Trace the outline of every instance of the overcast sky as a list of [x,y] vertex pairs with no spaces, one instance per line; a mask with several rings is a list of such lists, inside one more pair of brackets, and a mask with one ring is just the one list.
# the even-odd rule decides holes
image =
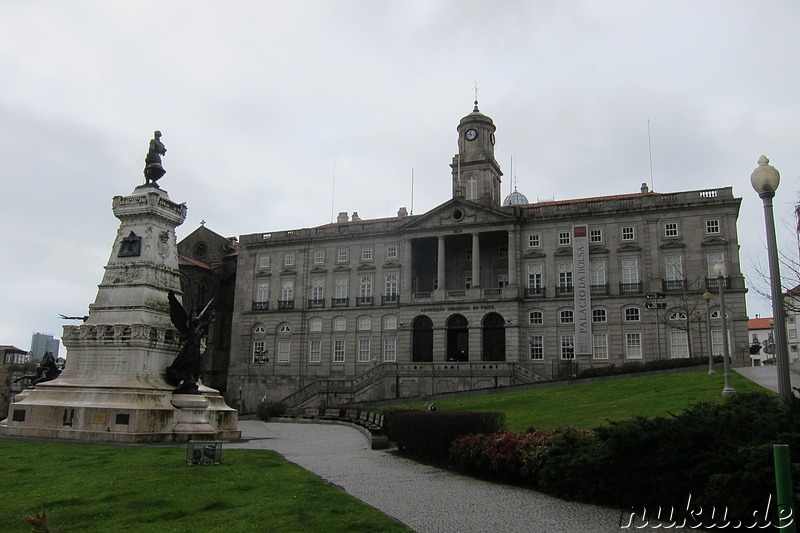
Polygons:
[[[497,125],[496,157],[504,171],[503,195],[511,191],[511,157],[518,187],[532,202],[637,192],[644,181],[660,193],[730,186],[743,201],[738,225],[742,267],[748,280],[756,278],[754,263],[766,264],[763,209],[748,180],[762,153],[783,173],[775,204],[781,251],[797,257],[792,214],[800,185],[800,98],[800,3],[793,1],[435,1],[129,1],[69,1],[4,0],[0,5],[0,155],[2,162],[0,342],[28,350],[35,330],[61,336],[60,314],[83,315],[93,301],[119,225],[111,210],[112,196],[130,194],[142,181],[143,161],[153,130],[160,129],[168,151],[163,162],[168,174],[159,182],[174,201],[188,204],[188,219],[177,229],[180,240],[205,220],[209,229],[226,236],[315,226],[331,222],[332,213],[357,211],[362,219],[393,216],[402,205],[412,209],[411,173],[414,168],[413,211],[421,214],[451,198],[450,160],[457,150],[456,125],[472,109],[476,79],[480,107]],[[748,315],[771,316],[770,304],[750,293]]]

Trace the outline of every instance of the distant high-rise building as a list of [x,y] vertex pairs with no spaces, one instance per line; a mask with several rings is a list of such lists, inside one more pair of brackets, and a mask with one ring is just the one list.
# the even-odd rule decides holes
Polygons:
[[34,333],[32,337],[30,353],[31,357],[35,359],[41,359],[46,352],[51,352],[56,359],[59,355],[60,341],[55,339],[53,335],[41,333]]

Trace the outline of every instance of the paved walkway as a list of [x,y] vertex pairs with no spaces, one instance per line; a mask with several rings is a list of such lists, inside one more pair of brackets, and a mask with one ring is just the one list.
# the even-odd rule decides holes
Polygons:
[[[771,366],[743,367],[739,368],[734,368],[733,370],[772,391],[778,392],[778,383],[777,366],[773,365]],[[791,386],[800,388],[800,373],[796,370],[790,367],[790,376]],[[723,372],[722,365],[718,364],[715,369],[717,373]]]
[[266,449],[273,450],[359,499],[404,523],[419,533],[484,533],[489,532],[518,533],[617,532],[636,529],[620,529],[620,514],[618,510],[560,500],[528,489],[487,482],[414,462],[387,451],[370,450],[364,435],[356,429],[345,426],[329,424],[267,423],[255,420],[239,420],[243,441],[224,445],[229,448]]

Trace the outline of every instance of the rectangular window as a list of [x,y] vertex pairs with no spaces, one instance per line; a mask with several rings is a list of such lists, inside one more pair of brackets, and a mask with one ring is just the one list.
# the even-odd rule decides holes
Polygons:
[[621,232],[621,236],[623,241],[631,241],[635,240],[635,227],[630,226],[626,227],[622,227]]
[[637,332],[633,333],[626,333],[626,354],[627,358],[634,359],[642,359],[642,353],[641,334]]
[[678,226],[677,222],[670,222],[665,224],[665,237],[677,237],[679,233],[678,232]]
[[622,272],[622,283],[627,284],[634,284],[639,282],[638,258],[627,258],[621,260]]
[[472,277],[470,276],[465,276],[464,281],[464,288],[466,289],[470,289],[472,286]]
[[594,286],[605,285],[606,281],[606,269],[605,260],[599,260],[595,261],[590,261],[590,284]]
[[559,322],[562,324],[574,324],[574,314],[573,310],[562,310],[559,315]]
[[593,355],[594,359],[601,359],[605,360],[608,359],[608,352],[607,335],[604,333],[594,333],[593,336]]
[[535,248],[537,248],[541,246],[541,237],[539,233],[528,234],[528,247]]
[[529,325],[543,325],[543,311],[531,311],[529,314]]
[[314,252],[314,263],[317,264],[324,264],[325,258],[325,252],[320,250]]
[[348,260],[348,250],[346,249],[341,249],[337,251],[337,262],[347,262]]
[[333,363],[345,363],[345,340],[334,340],[333,353]]
[[397,317],[394,315],[389,315],[384,318],[384,329],[389,330],[395,330],[397,327]]
[[359,339],[358,362],[365,363],[370,361],[370,339]]
[[336,317],[334,320],[334,331],[345,331],[346,329],[346,318],[344,317]]
[[397,245],[387,245],[386,248],[386,258],[389,259],[396,259],[398,256],[398,249]]
[[568,360],[574,360],[574,334],[561,335],[561,359]]
[[679,281],[684,279],[682,264],[682,256],[678,255],[669,255],[665,257],[665,279],[668,281]]
[[543,264],[536,264],[534,265],[528,265],[527,269],[528,277],[528,288],[530,289],[537,290],[542,288],[543,278]]
[[290,358],[290,340],[279,340],[278,343],[278,352],[277,361],[280,363],[285,363],[289,362]]
[[312,294],[311,296],[312,300],[324,300],[324,280],[320,278],[312,280]]
[[256,296],[256,302],[265,302],[269,300],[269,282],[263,282],[258,284]]
[[361,260],[364,261],[372,261],[373,257],[373,249],[370,247],[364,247],[366,248],[362,248],[362,255]]
[[398,289],[398,274],[387,274],[386,276],[385,291],[386,296],[396,296]]
[[589,243],[603,243],[603,234],[601,228],[590,228],[589,233]]
[[472,260],[473,255],[473,251],[472,248],[467,248],[465,251],[465,258],[466,262],[470,263]]
[[572,263],[558,263],[559,277],[559,288],[565,290],[571,290],[573,286],[573,282]]
[[285,267],[289,267],[294,266],[295,262],[295,257],[293,252],[289,252],[284,254],[284,265]]
[[265,345],[264,341],[255,341],[253,344],[253,363],[260,363],[265,362],[263,359],[265,355]]
[[367,331],[371,330],[371,317],[367,315],[358,318],[357,326],[359,331]]
[[498,258],[501,260],[507,260],[508,258],[508,246],[503,245],[499,247],[498,252]]
[[603,323],[607,322],[607,313],[605,309],[592,309],[592,323]]
[[530,356],[531,360],[544,360],[543,341],[543,335],[532,335],[530,338]]
[[322,330],[322,319],[318,317],[314,317],[309,320],[309,328],[311,332],[321,332]]
[[672,330],[670,333],[670,349],[672,358],[688,358],[689,356],[688,336],[686,331],[678,330]]
[[[724,347],[723,342],[722,330],[716,330],[712,329],[711,333],[712,345],[712,355],[717,356],[722,356]],[[730,341],[728,345],[730,350]]]
[[384,339],[383,361],[388,362],[394,362],[397,360],[396,355],[396,341],[395,337],[390,339]]
[[710,220],[706,220],[706,234],[720,234],[720,223],[718,219],[712,219]]
[[360,276],[360,281],[359,296],[363,298],[367,298],[372,297],[372,285],[373,279],[371,275],[366,276]]
[[259,267],[265,269],[269,268],[270,266],[270,256],[266,254],[259,256]]
[[293,290],[294,280],[283,280],[282,284],[282,288],[281,295],[283,301],[291,301],[294,299]]
[[571,243],[571,232],[569,231],[563,231],[559,233],[559,245],[570,245]]
[[625,309],[625,321],[628,322],[634,321],[636,322],[640,321],[640,312],[639,308],[634,307],[630,307]]
[[724,252],[712,252],[707,254],[707,277],[713,279],[717,277],[717,275],[714,270],[715,266],[719,264],[725,265],[725,256]]
[[503,288],[509,285],[509,278],[508,274],[499,274],[498,277],[498,288]]
[[348,298],[348,278],[344,277],[340,277],[335,279],[335,298],[339,299]]
[[309,362],[313,363],[317,363],[321,362],[321,340],[311,340],[309,346]]

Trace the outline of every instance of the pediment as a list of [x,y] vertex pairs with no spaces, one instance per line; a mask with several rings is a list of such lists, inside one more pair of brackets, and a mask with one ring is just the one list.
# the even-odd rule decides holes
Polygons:
[[335,272],[350,271],[350,267],[345,265],[338,265],[332,270]]
[[552,254],[557,257],[561,257],[566,256],[572,257],[573,256],[573,252],[572,248],[562,248],[558,250]]
[[590,255],[596,255],[607,254],[610,252],[609,251],[606,247],[597,245],[594,245],[589,247],[589,251]]
[[401,268],[401,264],[399,262],[395,261],[386,261],[382,266],[382,268],[386,269],[397,268]]
[[323,267],[318,266],[311,268],[310,272],[314,274],[319,274],[326,273],[327,271],[327,269]]
[[281,276],[282,275],[296,275],[296,270],[290,269],[284,269],[280,271]]
[[545,253],[539,250],[529,250],[531,251],[527,251],[524,255],[525,258],[542,258],[547,257]]
[[660,245],[660,249],[678,249],[685,248],[686,245],[683,242],[679,241],[669,241]]
[[725,238],[717,236],[707,238],[702,241],[701,246],[727,245],[727,241]]
[[268,277],[272,276],[272,272],[268,271],[259,271],[256,273],[256,277]]
[[477,224],[507,224],[512,223],[517,219],[511,210],[507,211],[499,207],[495,208],[486,206],[462,199],[452,199],[415,218],[406,225],[404,229],[448,228],[456,228],[460,226],[471,226]]
[[376,268],[374,264],[368,263],[363,263],[358,266],[357,269],[359,271],[375,270]]
[[642,250],[643,249],[639,246],[634,244],[627,243],[620,246],[617,250],[619,252],[637,252]]

